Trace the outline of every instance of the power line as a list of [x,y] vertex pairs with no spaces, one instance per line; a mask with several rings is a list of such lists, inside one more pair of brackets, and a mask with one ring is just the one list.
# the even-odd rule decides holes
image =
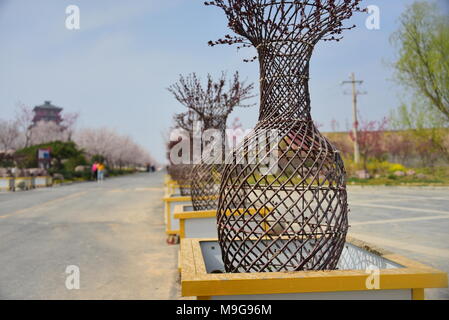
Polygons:
[[354,159],[355,163],[360,163],[360,152],[358,140],[358,124],[357,107],[358,95],[367,95],[367,92],[357,90],[357,85],[363,84],[364,80],[356,80],[355,73],[351,73],[350,81],[343,81],[340,85],[351,84],[352,86],[352,93],[344,92],[344,94],[352,94],[353,100],[353,123],[354,155]]

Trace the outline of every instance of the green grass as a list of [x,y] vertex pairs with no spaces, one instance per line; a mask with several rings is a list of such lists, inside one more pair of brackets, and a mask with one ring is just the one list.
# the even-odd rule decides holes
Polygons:
[[[399,186],[449,186],[449,167],[438,167],[436,168],[412,168],[417,174],[413,176],[398,177],[392,174],[376,178],[365,179],[351,178],[348,179],[348,185],[376,185]],[[423,174],[427,176],[424,178],[418,178],[416,175]]]
[[[352,177],[347,179],[347,185],[368,185],[405,186],[449,186],[449,167],[437,167],[435,168],[410,168],[417,173],[412,176],[405,176],[401,177],[395,176],[392,172],[377,178],[361,179]],[[270,175],[266,175],[260,184],[261,185],[269,184],[275,182],[275,177]],[[260,175],[253,175],[246,181],[250,184],[255,184],[256,180],[260,178]],[[286,181],[288,176],[280,176],[273,185],[275,186]],[[300,177],[295,177],[291,179],[291,183],[295,184],[299,184],[301,180]],[[418,174],[425,174],[426,178],[417,178]],[[306,179],[306,183],[310,183],[310,179]]]

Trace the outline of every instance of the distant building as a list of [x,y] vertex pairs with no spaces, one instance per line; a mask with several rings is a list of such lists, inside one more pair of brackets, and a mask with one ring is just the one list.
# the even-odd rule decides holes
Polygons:
[[59,125],[62,121],[61,112],[63,109],[59,107],[55,106],[51,104],[51,101],[45,101],[43,105],[37,106],[33,109],[34,112],[33,125],[35,125],[40,121],[44,121],[48,122],[52,121]]

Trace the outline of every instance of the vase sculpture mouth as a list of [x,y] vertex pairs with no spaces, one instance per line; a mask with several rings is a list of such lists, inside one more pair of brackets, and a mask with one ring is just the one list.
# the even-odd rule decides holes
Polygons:
[[[357,11],[365,11],[358,7],[361,0],[313,0],[285,1],[263,0],[259,1],[247,0],[219,0],[205,3],[208,5],[214,5],[223,9],[229,21],[229,27],[238,35],[249,40],[254,47],[264,43],[268,40],[280,42],[300,42],[312,45],[322,39],[327,40],[337,40],[342,31],[354,27],[344,27],[342,22],[348,19]],[[217,43],[243,43],[242,39],[228,36]]]

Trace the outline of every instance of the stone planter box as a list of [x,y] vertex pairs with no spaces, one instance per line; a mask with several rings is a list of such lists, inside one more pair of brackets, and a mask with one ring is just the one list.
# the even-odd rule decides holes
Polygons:
[[164,177],[164,183],[166,184],[171,181],[171,178],[169,174],[165,174]]
[[180,229],[179,220],[174,218],[174,208],[178,205],[191,205],[191,196],[182,196],[178,194],[173,194],[168,197],[164,197],[164,218],[166,226],[166,235],[179,235]]
[[176,183],[171,183],[166,186],[166,190],[165,195],[166,197],[170,197],[172,195],[176,194],[180,194],[180,185]]
[[348,237],[347,241],[338,266],[339,270],[331,271],[312,271],[257,273],[237,273],[231,274],[223,273],[223,267],[220,248],[216,239],[181,239],[181,287],[182,296],[216,300],[227,299],[357,299],[417,300],[424,299],[424,288],[440,288],[447,287],[448,281],[447,274],[441,271],[393,253],[385,251],[374,246]]
[[181,192],[181,188],[190,188],[190,185],[180,185],[177,181],[171,180],[170,180],[165,183],[165,197],[169,197],[174,194],[180,194]]
[[34,178],[34,187],[39,188],[44,187],[48,187],[52,185],[52,177],[48,176],[38,176]]
[[[31,177],[15,177],[14,180],[14,189],[15,191],[22,190],[30,190],[33,186],[33,178]],[[20,186],[23,182],[25,188],[21,189]]]
[[0,191],[12,191],[14,188],[14,178],[10,177],[1,177],[0,180]]
[[173,194],[178,194],[180,193],[178,189],[177,191],[175,187],[174,189],[174,185],[177,185],[177,182],[169,178],[165,180],[165,190],[164,197],[169,197]]
[[[194,211],[192,204],[184,204],[182,205],[176,205],[174,209],[174,218],[179,220],[179,235],[180,239],[189,238],[213,238],[217,237],[216,218],[216,210],[200,211]],[[182,264],[181,250],[178,256],[178,271],[181,272]]]
[[200,211],[194,211],[192,204],[186,204],[182,205],[176,205],[174,209],[174,218],[179,220],[180,233],[179,234],[181,239],[186,238],[213,238],[217,236],[216,219],[216,210]]

